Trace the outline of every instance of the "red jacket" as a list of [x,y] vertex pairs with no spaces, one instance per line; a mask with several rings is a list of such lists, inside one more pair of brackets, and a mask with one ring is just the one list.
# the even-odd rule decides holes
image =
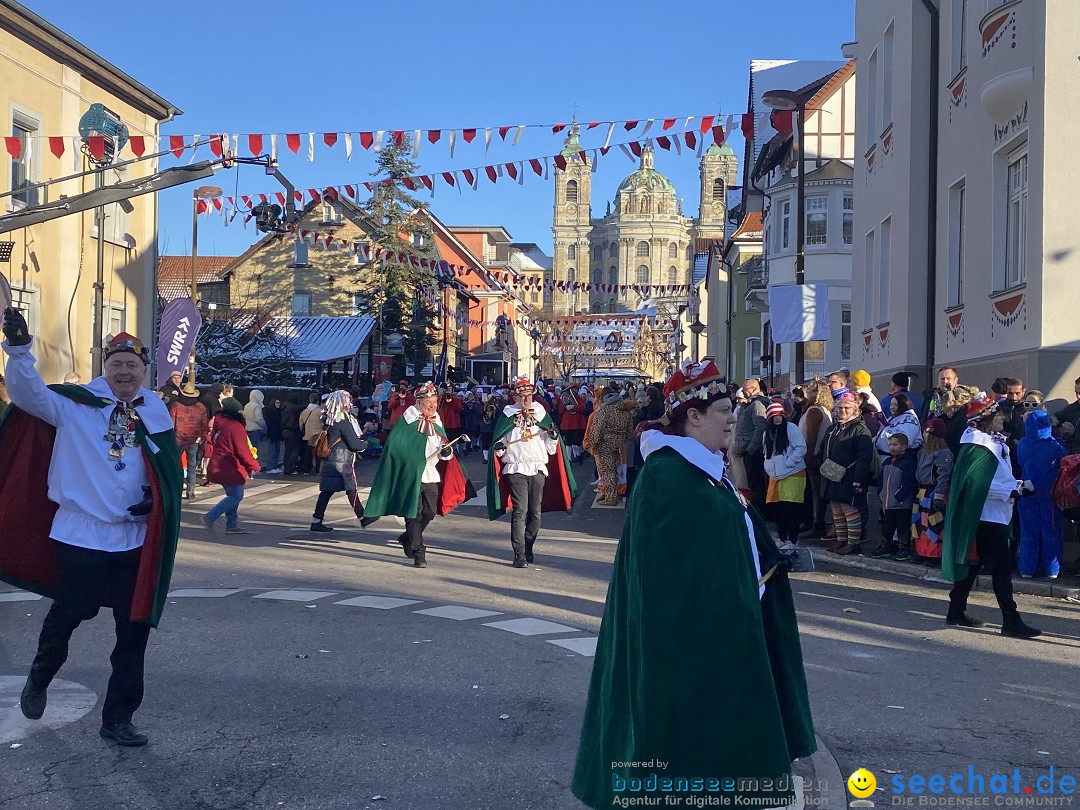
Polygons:
[[208,418],[205,406],[200,401],[196,400],[191,404],[186,404],[178,399],[173,402],[169,408],[174,423],[176,442],[179,447],[186,447],[204,439],[208,431]]
[[403,397],[401,397],[396,394],[390,399],[390,414],[389,423],[391,428],[394,426],[397,420],[406,409],[415,403],[415,397],[410,393]]
[[577,403],[573,411],[567,410],[561,397],[558,397],[557,404],[560,418],[559,425],[561,431],[574,430],[584,430],[586,426],[586,417],[584,413],[586,405],[586,400],[581,397],[577,397]]
[[249,475],[260,471],[260,465],[251,452],[248,442],[248,436],[243,419],[239,414],[234,415],[222,410],[215,418],[213,427],[206,445],[206,454],[208,458],[207,479],[210,483],[226,485],[244,484]]
[[463,407],[463,402],[461,398],[454,396],[448,401],[441,401],[438,408],[438,412],[444,428],[448,430],[461,428],[461,415]]

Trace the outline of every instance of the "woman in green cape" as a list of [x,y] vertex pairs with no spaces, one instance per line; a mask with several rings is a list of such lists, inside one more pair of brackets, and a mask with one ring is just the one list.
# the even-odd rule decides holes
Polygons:
[[645,466],[634,488],[615,561],[596,652],[572,790],[590,808],[610,808],[615,800],[648,793],[678,797],[683,802],[696,796],[725,794],[733,804],[748,800],[758,807],[785,806],[795,799],[791,762],[816,750],[794,607],[786,574],[774,566],[781,557],[762,520],[726,478],[723,454],[731,441],[734,419],[728,386],[712,361],[677,370],[664,387],[666,414],[660,423],[647,423],[640,439]]

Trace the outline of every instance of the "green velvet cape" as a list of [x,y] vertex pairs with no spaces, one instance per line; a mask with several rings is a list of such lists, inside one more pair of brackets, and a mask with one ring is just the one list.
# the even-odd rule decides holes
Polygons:
[[[650,454],[633,490],[608,592],[595,658],[572,788],[575,795],[591,808],[611,808],[616,797],[636,795],[617,788],[632,779],[658,779],[658,791],[683,798],[707,795],[708,785],[715,784],[712,794],[765,800],[760,806],[784,806],[795,799],[790,761],[816,750],[793,598],[786,573],[772,576],[761,599],[747,534],[746,511],[735,494],[720,486],[671,448]],[[777,548],[758,514],[750,510],[764,573]],[[664,778],[674,782],[664,791]]]
[[976,443],[963,443],[957,457],[950,479],[944,534],[942,541],[942,575],[947,581],[956,582],[965,578],[970,572],[969,554],[977,531],[981,513],[998,465],[998,460],[988,448]]
[[[549,459],[544,489],[541,500],[541,511],[571,511],[578,492],[578,486],[570,464],[569,454],[561,435],[558,440],[558,450]],[[489,520],[497,520],[512,506],[509,482],[502,474],[502,462],[492,451],[489,461],[486,492]],[[501,412],[493,432],[492,443],[505,439],[516,425],[516,418]],[[554,426],[550,413],[545,412],[545,416],[536,423],[541,430],[549,430]]]

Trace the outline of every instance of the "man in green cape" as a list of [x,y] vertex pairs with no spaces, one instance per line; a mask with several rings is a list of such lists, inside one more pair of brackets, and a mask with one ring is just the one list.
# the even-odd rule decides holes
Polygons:
[[175,557],[180,515],[181,469],[169,413],[155,392],[140,386],[148,363],[147,351],[139,339],[122,332],[106,349],[103,375],[85,385],[46,386],[36,371],[26,322],[18,312],[8,307],[3,318],[8,390],[12,403],[0,429],[0,528],[0,579],[54,599],[44,622],[36,655],[20,699],[21,710],[28,719],[40,719],[46,707],[48,686],[66,660],[70,636],[80,623],[94,617],[102,606],[113,607],[117,640],[111,656],[112,671],[102,713],[101,736],[126,746],[144,745],[148,738],[132,726],[132,717],[142,701],[145,651],[150,629],[160,621]]
[[504,514],[508,506],[512,507],[511,541],[514,557],[512,567],[523,568],[534,561],[533,547],[540,528],[542,511],[570,511],[578,492],[576,480],[570,469],[568,452],[549,414],[540,403],[534,400],[535,388],[527,378],[520,378],[511,386],[515,404],[505,406],[496,423],[492,439],[492,459],[488,468],[487,499],[489,520],[496,520]]
[[791,588],[774,542],[762,520],[726,477],[722,451],[730,445],[734,423],[729,387],[712,361],[676,371],[664,387],[667,415],[640,436],[645,465],[634,486],[616,556],[597,645],[572,789],[589,808],[609,808],[620,799],[649,794],[687,807],[695,797],[725,795],[728,804],[778,808],[795,800],[791,761],[814,752],[815,742]]
[[966,614],[967,600],[982,564],[990,566],[993,589],[1003,616],[1001,634],[1024,639],[1035,638],[1041,632],[1026,625],[1018,613],[1012,590],[1012,557],[1009,547],[1014,500],[1035,490],[1029,483],[1017,481],[1014,476],[1008,447],[1001,431],[1005,418],[997,401],[981,393],[967,405],[966,417],[969,424],[961,439],[960,449],[950,478],[942,552],[942,573],[945,579],[955,583],[950,593],[950,604],[946,619],[946,624],[967,627],[979,627],[984,623]]
[[475,490],[448,441],[438,413],[438,390],[432,382],[426,382],[414,391],[415,403],[404,410],[391,431],[379,463],[361,523],[366,527],[383,515],[394,514],[405,518],[406,530],[399,538],[406,556],[411,558],[416,568],[427,568],[423,532],[436,514],[445,515],[459,504],[475,496]]

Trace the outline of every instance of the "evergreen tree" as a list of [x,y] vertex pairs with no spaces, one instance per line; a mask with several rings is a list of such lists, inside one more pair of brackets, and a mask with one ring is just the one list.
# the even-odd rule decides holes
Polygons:
[[[405,363],[413,364],[416,376],[432,357],[431,348],[438,342],[434,333],[435,311],[423,293],[435,294],[437,286],[434,270],[394,260],[374,260],[356,276],[357,291],[366,310],[374,316],[381,306],[383,335],[397,331],[404,336],[404,354],[395,356],[393,370],[394,380],[405,377]],[[371,197],[360,205],[374,224],[373,246],[407,257],[422,257],[433,263],[439,260],[426,211],[428,206],[409,193],[404,180],[416,174],[418,167],[410,158],[411,140],[406,134],[400,144],[391,140],[383,146],[378,155]]]

